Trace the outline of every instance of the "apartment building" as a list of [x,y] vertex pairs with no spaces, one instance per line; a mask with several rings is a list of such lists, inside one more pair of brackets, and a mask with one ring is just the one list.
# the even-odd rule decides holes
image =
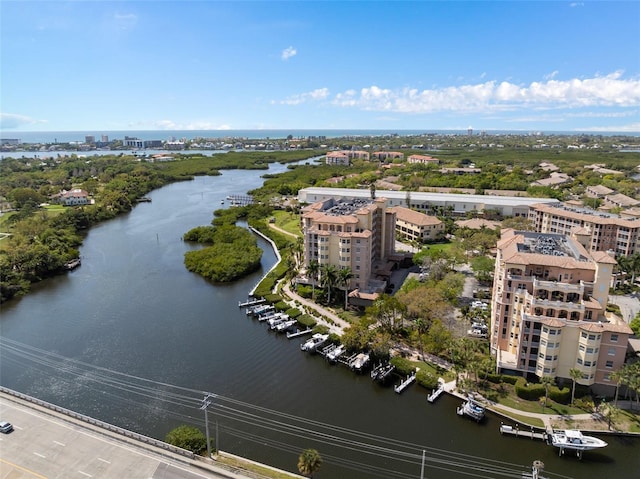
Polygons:
[[618,318],[605,312],[612,273],[616,262],[609,254],[599,251],[589,253],[577,240],[565,235],[517,231],[508,229],[503,231],[498,245],[492,298],[491,349],[496,358],[498,370],[519,372],[524,375],[547,376],[570,379],[569,369],[579,369],[582,373],[579,384],[604,388],[615,385],[610,376],[624,364],[628,341],[632,332],[628,325]]
[[400,206],[396,206],[388,209],[396,214],[396,224],[395,228],[396,234],[406,241],[415,241],[422,243],[439,240],[444,236],[445,232],[444,223],[435,216],[432,216]]
[[[558,200],[550,198],[536,198],[516,196],[483,195],[454,193],[438,193],[413,191],[376,190],[376,197],[386,198],[388,206],[406,206],[419,211],[428,212],[437,207],[454,215],[465,217],[468,213],[481,214],[487,211],[503,217],[521,216],[525,218],[529,217],[531,205],[558,203]],[[298,199],[300,203],[313,203],[331,198],[369,198],[371,193],[369,189],[331,188],[327,187],[309,187],[298,190]]]
[[578,207],[560,203],[556,204],[547,204],[531,205],[529,212],[529,219],[534,226],[536,231],[542,233],[555,233],[565,235],[572,235],[589,251],[613,251],[616,256],[623,255],[631,255],[640,251],[640,220],[634,216],[618,215],[582,207]]
[[438,164],[440,160],[431,156],[414,154],[407,157],[407,163],[412,164]]
[[385,199],[361,199],[339,200],[332,198],[312,204],[305,208],[301,216],[304,239],[304,264],[306,268],[314,259],[321,265],[333,265],[340,269],[349,267],[354,276],[350,281],[349,289],[369,290],[372,280],[376,280],[378,271],[387,269],[389,261],[394,253],[395,237],[394,233],[395,213],[387,210]]

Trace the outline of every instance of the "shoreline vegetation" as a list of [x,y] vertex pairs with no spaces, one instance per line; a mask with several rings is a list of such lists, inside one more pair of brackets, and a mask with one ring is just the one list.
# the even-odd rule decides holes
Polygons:
[[[344,289],[336,277],[313,275],[311,285],[297,285],[294,280],[301,271],[302,244],[296,224],[300,207],[295,200],[298,190],[311,185],[367,188],[382,181],[409,192],[443,187],[455,192],[470,188],[477,194],[490,190],[518,191],[523,195],[569,199],[589,185],[601,184],[632,196],[640,184],[637,177],[640,154],[619,152],[620,138],[588,137],[533,137],[510,135],[497,138],[440,137],[431,139],[394,137],[326,139],[327,147],[321,150],[303,148],[292,151],[231,152],[208,157],[188,151],[173,155],[173,161],[157,163],[127,155],[84,158],[75,156],[46,160],[4,158],[0,163],[0,195],[5,199],[0,224],[4,239],[0,240],[0,303],[28,293],[30,284],[65,271],[64,265],[76,258],[86,229],[129,210],[145,194],[170,182],[188,180],[199,175],[217,175],[221,169],[267,169],[270,162],[295,162],[321,156],[331,149],[356,149],[372,143],[380,150],[402,150],[406,156],[436,149],[441,166],[357,160],[348,166],[317,164],[296,166],[279,175],[265,174],[262,187],[249,192],[259,204],[214,211],[213,225],[197,227],[186,233],[183,240],[199,242],[207,246],[185,254],[185,267],[214,281],[231,281],[259,267],[261,253],[250,233],[235,224],[241,220],[272,239],[283,258],[258,286],[254,292],[315,331],[342,329],[342,335],[332,334],[329,340],[342,343],[348,350],[368,350],[376,360],[392,360],[398,375],[405,376],[420,367],[416,382],[428,391],[436,387],[439,376],[456,383],[458,391],[474,391],[490,402],[528,411],[553,411],[554,415],[569,417],[580,414],[598,414],[606,428],[640,433],[640,416],[610,405],[604,412],[587,388],[576,388],[574,402],[570,384],[555,384],[548,390],[535,385],[518,383],[518,378],[494,375],[486,341],[464,337],[456,326],[466,327],[473,314],[458,303],[465,277],[455,267],[467,262],[478,277],[493,265],[475,265],[468,251],[481,258],[495,243],[498,232],[488,229],[478,231],[458,230],[447,211],[436,212],[456,239],[440,245],[425,245],[413,261],[430,269],[428,281],[408,279],[394,295],[383,295],[374,306],[361,311],[345,308]],[[93,198],[94,204],[64,208],[44,206],[54,194],[79,187]],[[539,163],[551,161],[574,180],[560,188],[529,186],[533,180],[549,176]],[[443,173],[439,167],[461,168],[472,164],[483,172],[477,175]],[[598,163],[623,173],[601,176],[583,166]],[[239,249],[252,251],[232,264],[220,257],[230,257]],[[441,359],[435,364],[421,359],[427,355]],[[525,229],[526,222],[506,222]],[[637,395],[639,385],[626,388]],[[565,148],[576,142],[585,148]],[[565,147],[541,148],[556,143]]]

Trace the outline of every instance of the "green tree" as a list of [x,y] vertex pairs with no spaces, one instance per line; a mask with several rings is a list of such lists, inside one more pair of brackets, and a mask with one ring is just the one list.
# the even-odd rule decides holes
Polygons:
[[576,368],[571,368],[569,371],[570,378],[572,379],[572,390],[571,403],[573,406],[574,402],[575,396],[575,391],[576,381],[582,378],[582,372],[580,369]]
[[471,260],[471,268],[474,273],[477,277],[479,281],[484,282],[489,282],[493,273],[495,265],[495,260],[486,256],[477,256]]
[[544,386],[545,392],[545,396],[544,403],[543,407],[546,407],[548,402],[549,388],[555,384],[555,380],[553,377],[549,376],[542,376],[540,379],[540,384]]
[[193,452],[193,453],[201,455],[206,452],[207,448],[206,437],[199,429],[191,426],[181,425],[169,432],[165,438],[165,442],[170,444]]
[[309,278],[312,282],[312,298],[315,299],[315,288],[318,276],[320,270],[320,266],[317,260],[311,260],[307,268],[307,274]]
[[320,469],[322,463],[322,459],[318,451],[314,449],[304,449],[299,457],[297,465],[300,473],[306,476],[312,477],[314,473]]
[[331,289],[336,285],[338,271],[335,265],[330,264],[326,264],[321,266],[320,273],[320,282],[323,288],[326,288],[327,292],[327,301],[330,305],[331,301]]
[[348,308],[348,294],[350,281],[354,276],[354,275],[350,267],[345,267],[338,270],[337,275],[337,283],[339,287],[344,288],[344,309],[347,310]]

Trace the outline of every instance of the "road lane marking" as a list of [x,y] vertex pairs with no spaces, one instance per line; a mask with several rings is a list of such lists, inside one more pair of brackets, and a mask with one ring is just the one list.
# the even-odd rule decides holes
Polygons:
[[46,456],[36,452],[33,452],[33,454],[41,458],[46,459]]
[[66,444],[59,442],[54,440],[53,442],[58,445],[64,447],[66,447]]
[[31,470],[13,463],[2,458],[0,458],[0,462],[7,464],[14,468],[25,472],[28,474],[30,474],[39,479],[48,479],[47,477],[39,474]]
[[105,459],[98,457],[97,459],[100,461],[105,462],[103,463],[111,464],[111,462]]
[[78,470],[78,474],[79,473],[85,476],[89,477],[93,477],[92,475],[80,470]]

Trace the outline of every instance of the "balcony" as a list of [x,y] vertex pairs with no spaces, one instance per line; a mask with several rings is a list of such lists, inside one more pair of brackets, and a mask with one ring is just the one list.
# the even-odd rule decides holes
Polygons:
[[574,284],[552,281],[538,280],[535,276],[533,279],[533,284],[534,290],[540,289],[561,291],[566,292],[573,292],[577,293],[581,296],[584,294],[585,283],[581,281],[579,284]]

